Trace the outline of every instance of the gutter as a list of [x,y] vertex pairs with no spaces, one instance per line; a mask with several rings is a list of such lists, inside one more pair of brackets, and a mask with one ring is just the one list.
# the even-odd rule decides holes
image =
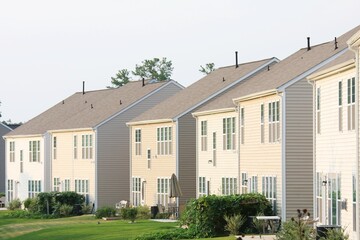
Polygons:
[[210,110],[205,111],[197,112],[192,113],[192,115],[195,119],[196,118],[200,116],[204,116],[206,115],[217,114],[231,112],[235,112],[236,110],[236,108],[232,107],[230,108],[226,108]]

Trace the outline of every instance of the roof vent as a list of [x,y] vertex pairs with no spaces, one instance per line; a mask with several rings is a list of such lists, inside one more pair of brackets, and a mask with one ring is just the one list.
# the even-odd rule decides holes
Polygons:
[[239,52],[235,51],[235,67],[238,68],[239,67],[238,60],[238,53]]
[[63,99],[62,104],[64,104],[65,103]]
[[270,65],[267,66],[267,71],[270,71]]
[[146,86],[145,85],[145,80],[146,79],[142,78],[142,87]]
[[338,44],[336,36],[334,40],[335,50],[338,49]]
[[311,50],[310,41],[310,37],[307,37],[307,51]]
[[222,81],[225,82],[225,78],[223,77]]
[[120,105],[122,105],[122,101],[120,100],[119,104],[120,102]]
[[85,81],[83,81],[83,96],[85,93]]
[[93,109],[93,104],[91,104],[91,109]]

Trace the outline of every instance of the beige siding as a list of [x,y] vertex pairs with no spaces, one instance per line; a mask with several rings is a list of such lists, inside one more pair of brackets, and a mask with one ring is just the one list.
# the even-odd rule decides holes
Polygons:
[[309,84],[305,78],[286,89],[286,142],[285,146],[286,170],[286,218],[289,219],[295,215],[297,209],[308,209],[313,215],[313,130],[312,105],[313,97],[312,92],[313,90],[312,85]]
[[[356,139],[355,130],[349,131],[347,127],[347,79],[355,76],[354,69],[342,73],[330,76],[324,79],[316,81],[316,88],[321,87],[321,133],[316,135],[316,151],[315,155],[316,159],[316,172],[320,172],[325,176],[329,173],[338,173],[341,177],[341,199],[347,199],[347,210],[341,210],[341,224],[351,235],[353,234],[352,229],[353,210],[352,199],[352,175],[355,174],[356,160]],[[343,81],[343,131],[339,131],[338,124],[338,82]],[[325,194],[325,187],[322,187],[323,194]]]
[[[282,180],[281,163],[281,138],[274,143],[269,143],[269,128],[268,107],[268,103],[279,100],[280,102],[280,121],[281,119],[281,99],[277,94],[264,97],[258,98],[240,103],[240,107],[243,107],[245,112],[244,127],[245,136],[244,140],[244,144],[240,144],[240,173],[247,173],[248,177],[254,176],[258,176],[258,192],[262,193],[262,177],[267,176],[276,177],[276,189],[277,215],[281,215],[281,208],[282,188],[281,184]],[[261,104],[264,104],[264,116],[265,142],[261,144],[261,129],[260,124],[261,108]],[[280,124],[280,138],[281,136],[281,122]]]
[[[176,173],[176,123],[168,122],[166,123],[153,124],[136,126],[131,127],[131,145],[132,147],[131,176],[141,178],[142,182],[145,182],[145,195],[143,205],[152,206],[157,204],[156,200],[157,186],[157,178],[171,178],[172,173]],[[172,127],[172,155],[157,155],[157,127]],[[135,155],[135,129],[141,129],[142,140],[141,143],[141,155]],[[151,149],[151,168],[148,169],[147,149]]]
[[[205,177],[206,181],[209,181],[209,194],[222,195],[222,177],[226,177],[237,178],[239,182],[239,174],[238,153],[237,149],[233,150],[223,150],[223,118],[230,118],[235,117],[237,122],[237,113],[233,111],[231,112],[212,114],[197,117],[197,124],[198,127],[197,132],[197,162],[198,170],[197,177]],[[207,151],[201,151],[201,130],[200,125],[201,121],[207,121]],[[216,132],[216,164],[212,163],[213,159],[213,132]],[[198,195],[198,180],[197,178],[197,197]],[[236,125],[236,133],[238,128]],[[210,163],[209,160],[212,160]],[[239,187],[238,192],[239,194]]]

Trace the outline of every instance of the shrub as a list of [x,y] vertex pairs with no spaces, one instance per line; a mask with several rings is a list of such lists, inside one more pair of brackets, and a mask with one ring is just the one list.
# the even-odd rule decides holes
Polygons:
[[70,216],[73,210],[73,207],[70,205],[64,204],[60,206],[59,211],[60,215],[66,217]]
[[19,199],[15,199],[11,201],[8,203],[8,208],[9,210],[13,210],[20,209],[21,207],[21,201]]
[[15,210],[10,212],[9,213],[5,215],[12,218],[20,218],[37,219],[49,219],[54,218],[57,216],[51,215],[49,215],[37,213],[32,213],[28,211],[22,210]]
[[4,192],[0,192],[0,198],[3,197],[5,197],[6,196]]
[[171,215],[171,213],[163,212],[165,213],[158,213],[155,217],[155,219],[169,219]]
[[238,214],[231,216],[225,215],[224,218],[227,223],[225,227],[225,230],[229,231],[231,235],[236,235],[240,234],[240,230],[242,226],[243,226],[246,221],[246,217],[241,215],[242,214]]
[[310,215],[305,208],[302,212],[298,208],[297,213],[297,217],[293,218],[289,221],[284,223],[282,228],[276,235],[276,239],[279,240],[297,239],[302,240],[311,240],[315,239],[315,232],[311,225],[309,224],[307,216],[309,216]]
[[38,208],[37,202],[37,198],[28,198],[23,202],[24,204],[24,208],[30,212],[33,213],[37,212]]
[[349,235],[345,233],[344,229],[340,228],[341,229],[331,229],[327,230],[326,235],[326,237],[320,237],[320,240],[347,240],[349,239]]
[[196,236],[187,229],[183,229],[179,228],[172,231],[160,232],[153,233],[149,233],[136,237],[135,240],[168,240],[187,239],[194,239],[195,237]]
[[83,204],[82,207],[82,213],[85,214],[90,214],[92,210],[92,206],[90,205]]
[[116,213],[116,209],[112,207],[105,206],[105,207],[100,208],[96,211],[95,216],[96,219],[100,219],[104,217],[114,217]]
[[137,209],[137,218],[140,219],[150,219],[151,216],[150,209],[148,206],[138,206]]
[[135,220],[138,212],[137,208],[122,208],[121,211],[121,217],[124,219],[130,220],[133,223]]

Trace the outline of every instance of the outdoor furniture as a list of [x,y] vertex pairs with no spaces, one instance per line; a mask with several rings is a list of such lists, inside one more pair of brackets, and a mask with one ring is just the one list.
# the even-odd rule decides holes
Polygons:
[[178,217],[179,212],[178,209],[176,202],[171,202],[169,203],[168,204],[168,212],[171,213],[171,217],[174,219],[177,219]]
[[122,200],[118,203],[116,203],[116,209],[126,208],[127,204],[127,201],[126,200]]
[[265,231],[268,230],[269,230],[269,232],[273,233],[279,230],[281,226],[281,218],[278,216],[256,216],[256,219],[261,220],[263,220],[265,223],[263,227],[263,233],[267,232]]
[[5,203],[6,199],[5,197],[1,197],[0,200],[0,208],[4,208],[5,207]]

